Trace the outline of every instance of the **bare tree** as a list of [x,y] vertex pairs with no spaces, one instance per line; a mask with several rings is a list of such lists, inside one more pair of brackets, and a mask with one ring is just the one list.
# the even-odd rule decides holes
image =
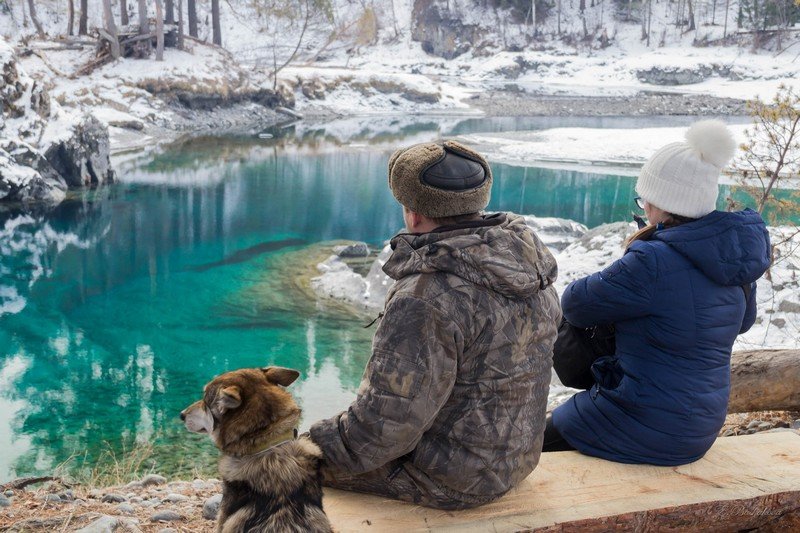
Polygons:
[[[149,35],[150,31],[147,7],[147,0],[138,0],[138,9],[139,31],[139,35]],[[151,49],[151,42],[150,37],[142,41],[142,46],[145,53],[148,57]]]
[[33,0],[28,0],[29,12],[30,17],[40,39],[45,37],[45,33],[36,13],[35,5]]
[[[757,209],[760,214],[767,204],[773,204],[776,208],[797,211],[799,206],[793,201],[783,202],[774,196],[773,191],[779,183],[795,179],[800,175],[800,93],[790,86],[781,86],[771,102],[755,100],[748,103],[753,122],[752,127],[746,130],[747,141],[740,146],[742,153],[736,163],[736,167],[744,171],[743,185],[758,203]],[[749,188],[744,182],[749,178],[754,178],[760,185]]]
[[121,25],[125,26],[129,24],[129,18],[128,13],[127,0],[120,0],[120,21]]
[[88,0],[81,0],[80,3],[79,31],[79,35],[87,35],[88,31]]
[[220,46],[222,45],[221,30],[220,13],[219,4],[219,0],[211,0],[213,39],[213,44]]
[[183,16],[183,10],[182,8],[183,0],[177,0],[177,4],[178,20],[177,19],[178,28],[177,45],[179,49],[183,49],[184,45],[184,39]]
[[156,26],[156,61],[163,61],[164,47],[164,28],[163,11],[162,0],[155,0],[155,8],[156,16],[155,20]]
[[188,0],[187,4],[188,18],[189,36],[196,38],[198,37],[198,26],[196,6],[196,0]]
[[108,40],[111,50],[111,55],[114,60],[119,59],[121,56],[117,28],[113,16],[111,4],[111,0],[103,0],[102,5],[103,3],[104,32],[100,34],[105,33],[104,37]]
[[71,36],[73,34],[74,26],[74,0],[68,0],[68,15],[67,36]]
[[165,5],[164,3],[166,13],[165,14],[165,24],[175,24],[174,4],[174,0],[165,0]]

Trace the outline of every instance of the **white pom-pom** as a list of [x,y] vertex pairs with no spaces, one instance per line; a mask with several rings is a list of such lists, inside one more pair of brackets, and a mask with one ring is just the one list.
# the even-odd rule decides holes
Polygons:
[[690,127],[685,136],[689,145],[703,160],[721,169],[730,161],[735,153],[737,143],[725,123],[719,120],[703,120],[695,123]]

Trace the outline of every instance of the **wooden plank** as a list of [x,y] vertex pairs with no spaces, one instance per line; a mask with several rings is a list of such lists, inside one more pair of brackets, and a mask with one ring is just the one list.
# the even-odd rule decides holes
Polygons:
[[701,529],[730,528],[737,516],[747,523],[768,524],[784,515],[787,520],[800,519],[800,436],[791,430],[719,439],[703,459],[689,465],[670,467],[619,464],[570,452],[543,453],[540,465],[520,486],[496,502],[477,509],[456,512],[440,511],[377,497],[326,489],[324,505],[336,532],[426,531],[430,530],[459,532],[495,531],[499,532],[537,530],[547,531],[592,530],[591,524],[597,525],[596,530],[639,529],[640,524],[650,524],[669,530],[675,527],[674,521],[690,517],[692,522],[683,521],[684,529]]

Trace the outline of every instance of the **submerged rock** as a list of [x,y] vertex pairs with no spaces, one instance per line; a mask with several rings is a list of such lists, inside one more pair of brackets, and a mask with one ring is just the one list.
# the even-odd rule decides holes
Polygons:
[[363,242],[358,242],[347,245],[335,246],[333,249],[334,253],[340,257],[368,257],[370,253],[368,245]]

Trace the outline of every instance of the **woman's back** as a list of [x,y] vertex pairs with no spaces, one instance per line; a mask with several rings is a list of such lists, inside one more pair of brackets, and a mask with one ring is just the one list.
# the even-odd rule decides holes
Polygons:
[[725,418],[730,382],[730,351],[737,335],[751,326],[755,316],[755,295],[750,286],[769,265],[769,244],[767,230],[759,214],[749,210],[737,213],[713,212],[697,220],[653,233],[649,241],[634,241],[624,257],[601,272],[572,283],[561,298],[566,320],[580,328],[609,323],[616,325],[617,356],[599,359],[593,369],[598,384],[586,393],[580,393],[553,413],[554,424],[563,437],[579,451],[621,462],[664,464],[683,464],[700,458],[713,442]]

